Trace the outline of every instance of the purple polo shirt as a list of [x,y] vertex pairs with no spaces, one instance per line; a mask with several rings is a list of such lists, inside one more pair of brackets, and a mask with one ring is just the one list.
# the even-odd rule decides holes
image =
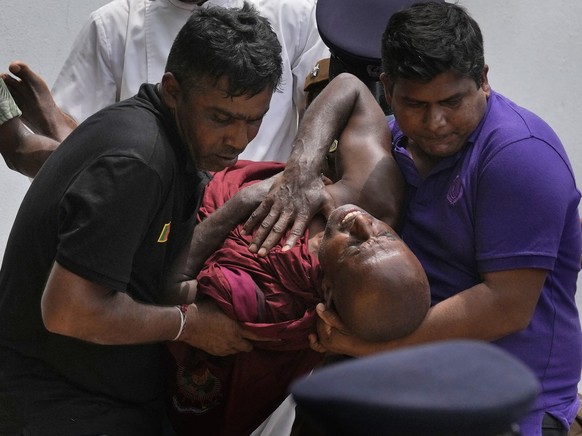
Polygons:
[[575,299],[576,283],[581,257],[581,235],[578,207],[580,196],[567,155],[558,137],[542,119],[492,91],[485,115],[461,151],[440,161],[422,181],[405,147],[406,142],[396,122],[393,126],[394,154],[407,182],[407,201],[402,237],[422,263],[430,281],[433,305],[481,282],[481,273],[520,268],[541,268],[549,271],[531,323],[526,329],[498,340],[496,344],[523,360],[538,376],[543,390],[531,413],[520,425],[524,435],[539,435],[543,412],[549,412],[565,424],[572,421],[578,406],[577,389],[582,363],[582,336]]

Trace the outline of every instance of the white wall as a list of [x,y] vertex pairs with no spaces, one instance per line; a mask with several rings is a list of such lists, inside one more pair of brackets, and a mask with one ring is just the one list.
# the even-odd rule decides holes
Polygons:
[[[578,146],[582,133],[582,119],[579,108],[582,101],[582,26],[582,0],[461,0],[481,26],[484,35],[486,60],[490,67],[489,79],[493,88],[540,115],[554,127],[567,149],[580,185],[582,186],[582,147]],[[36,0],[17,2],[0,0],[1,11],[0,22],[2,33],[0,40],[0,70],[5,71],[11,60],[21,59],[27,62],[52,85],[74,38],[91,11],[109,0]],[[19,204],[29,184],[28,179],[9,170],[0,162],[0,257],[3,253],[6,241]],[[578,294],[579,307],[582,307],[582,293]]]
[[489,79],[493,88],[536,113],[546,120],[559,135],[568,152],[579,181],[582,187],[582,148],[578,146],[582,132],[582,119],[578,103],[582,100],[582,88],[579,81],[582,70],[582,2],[578,0],[549,1],[545,0],[460,0],[460,4],[465,5],[480,25],[484,36],[486,61],[490,67]]
[[[88,17],[91,11],[107,3],[109,0],[42,0],[18,1],[0,0],[0,27],[1,31],[0,46],[0,71],[6,72],[9,64],[13,60],[20,59],[30,64],[32,68],[42,75],[51,87],[68,53],[73,40]],[[0,158],[0,259],[3,255],[9,231],[22,198],[30,183],[29,179],[8,169]]]

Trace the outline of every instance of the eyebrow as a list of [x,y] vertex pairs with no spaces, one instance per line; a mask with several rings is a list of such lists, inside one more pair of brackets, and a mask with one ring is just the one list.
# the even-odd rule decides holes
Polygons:
[[[462,99],[466,93],[464,92],[458,92],[444,99],[438,100],[437,103],[444,103],[455,100]],[[418,100],[411,97],[404,96],[402,99],[407,102],[412,103],[420,103],[424,104],[429,102],[422,100]]]
[[243,120],[252,121],[260,120],[262,118],[266,115],[267,111],[266,111],[259,116],[255,118],[246,116],[242,114],[239,114],[228,111],[218,107],[211,107],[210,110],[220,115],[227,116],[227,117],[239,120]]

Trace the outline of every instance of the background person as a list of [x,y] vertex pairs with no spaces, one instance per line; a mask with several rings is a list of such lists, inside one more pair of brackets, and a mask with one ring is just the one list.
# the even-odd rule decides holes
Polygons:
[[[93,12],[78,36],[52,88],[55,100],[60,108],[79,123],[101,108],[134,95],[142,83],[155,83],[161,77],[172,41],[193,10],[216,5],[224,7],[241,7],[244,0],[200,0],[196,1],[162,0],[115,0]],[[315,0],[275,0],[267,2],[256,0],[250,0],[261,15],[269,20],[282,46],[283,75],[279,91],[273,95],[269,111],[259,133],[242,155],[244,159],[285,161],[290,153],[292,142],[297,131],[297,123],[302,115],[304,106],[303,80],[317,59],[327,56],[328,50],[318,34],[315,18]]]

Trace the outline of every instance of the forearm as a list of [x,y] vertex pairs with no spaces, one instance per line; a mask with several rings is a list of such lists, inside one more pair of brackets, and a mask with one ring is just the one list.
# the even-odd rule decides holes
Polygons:
[[201,269],[206,259],[221,245],[232,229],[248,217],[261,201],[262,197],[255,197],[245,190],[241,190],[208,217],[196,226],[189,249],[189,253],[185,269],[188,277],[195,278]]
[[488,341],[495,340],[519,330],[522,326],[511,325],[503,315],[503,308],[496,310],[492,307],[488,309],[486,305],[479,305],[480,309],[475,310],[463,303],[480,304],[476,302],[471,302],[466,299],[453,297],[432,307],[417,330],[405,337],[388,342],[375,344],[371,343],[360,352],[364,354],[426,343],[452,339],[470,339]]
[[30,177],[34,177],[48,158],[60,143],[52,139],[44,136],[34,134],[26,128],[19,118],[15,118],[6,122],[0,126],[0,151],[8,167],[13,170]]
[[284,174],[286,179],[294,177],[318,177],[321,171],[327,150],[334,140],[338,138],[346,126],[351,115],[359,109],[359,105],[363,104],[360,93],[365,86],[353,76],[346,74],[342,74],[333,79],[311,104],[305,113],[299,126],[299,130],[295,140],[292,152],[288,160]]
[[165,341],[174,339],[180,330],[181,316],[177,308],[172,306],[167,307],[143,304],[134,300],[126,294],[121,292],[112,292],[97,305],[90,307],[82,307],[71,316],[79,319],[70,319],[68,329],[63,333],[93,343],[105,345],[116,345],[139,344]]
[[48,280],[41,301],[41,311],[45,327],[51,332],[98,344],[111,345],[147,343],[173,339],[179,330],[181,318],[176,307],[163,307],[137,302],[125,293],[109,290],[102,286],[84,279],[55,263]]
[[484,274],[484,281],[441,302],[430,308],[422,323],[414,332],[402,338],[386,342],[368,342],[361,340],[345,329],[334,314],[318,307],[319,315],[322,320],[318,325],[318,338],[313,338],[312,347],[318,351],[328,351],[356,356],[366,355],[418,344],[451,339],[471,339],[487,341],[493,341],[526,328],[531,321],[547,272],[546,270],[525,269],[521,270],[510,270]]
[[379,343],[373,343],[360,341],[353,349],[353,355],[366,355],[413,345],[452,339],[470,339],[488,341],[493,341],[521,330],[526,327],[531,319],[535,305],[535,301],[528,301],[525,295],[521,298],[510,299],[502,298],[485,284],[481,283],[441,302],[431,307],[420,326],[411,334],[402,338],[387,342]]
[[81,304],[70,305],[64,310],[59,311],[59,322],[45,323],[48,329],[52,332],[100,345],[131,345],[179,340],[216,355],[225,355],[249,350],[253,347],[242,335],[237,323],[229,318],[210,301],[187,305],[185,312],[177,306],[161,306],[145,304],[135,301],[125,293],[112,291],[106,294],[101,294],[90,301],[85,298]]
[[229,318],[213,302],[208,300],[188,305],[185,311],[175,306],[162,306],[140,303],[125,293],[109,290],[102,286],[80,277],[55,263],[48,280],[41,301],[41,312],[45,327],[51,332],[102,345],[127,345],[179,340],[216,355],[225,355],[252,349],[250,342],[244,338],[258,339],[248,335],[239,327],[237,322]]

